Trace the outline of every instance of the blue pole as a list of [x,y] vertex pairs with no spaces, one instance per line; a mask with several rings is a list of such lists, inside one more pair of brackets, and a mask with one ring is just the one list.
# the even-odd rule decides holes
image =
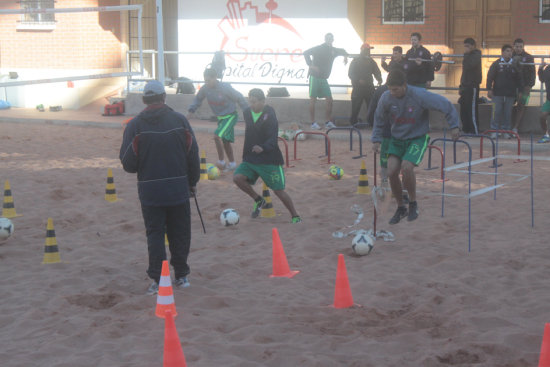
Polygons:
[[531,141],[531,146],[530,150],[531,156],[531,176],[530,174],[531,182],[531,202],[532,222],[532,228],[534,228],[534,179],[533,158],[533,137],[532,133],[530,137]]
[[496,146],[496,151],[494,163],[495,167],[495,176],[494,183],[495,187],[494,192],[494,200],[496,200],[496,190],[498,171],[498,158],[496,158],[498,155],[499,134],[500,133],[497,133]]
[[441,217],[444,217],[444,201],[445,195],[444,197],[445,189],[445,166],[446,146],[446,129],[444,129],[443,143],[443,159],[442,166],[443,164],[442,170],[443,168],[442,187],[442,208]]
[[469,150],[469,159],[468,174],[469,182],[468,195],[469,193],[468,200],[468,252],[472,251],[471,250],[471,196],[470,198],[471,192],[471,169],[472,155],[472,151],[469,145],[468,144]]

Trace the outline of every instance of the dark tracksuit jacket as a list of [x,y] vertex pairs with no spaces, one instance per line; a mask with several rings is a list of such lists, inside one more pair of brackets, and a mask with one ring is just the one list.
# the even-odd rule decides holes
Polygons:
[[424,84],[429,81],[433,81],[434,77],[433,62],[423,62],[418,66],[415,60],[416,58],[427,59],[431,59],[431,54],[425,47],[421,46],[417,48],[412,48],[408,50],[405,56],[407,61],[404,65],[405,70],[407,77],[407,83],[414,85]]
[[[278,121],[274,110],[271,106],[265,105],[262,114],[255,124],[249,107],[243,111],[243,115],[246,125],[242,159],[245,162],[256,164],[283,165],[284,161],[282,154],[278,146]],[[252,152],[252,147],[255,145],[262,147],[263,151],[259,154]]]
[[517,90],[523,87],[523,80],[522,75],[519,70],[510,64],[500,64],[506,61],[502,58],[497,58],[491,65],[487,74],[486,86],[488,90],[492,90],[495,96],[515,97],[517,93]]
[[[535,85],[536,79],[536,69],[534,65],[520,65],[520,70],[523,79],[524,87],[531,87],[531,88]],[[514,58],[518,57],[521,63],[535,63],[534,59],[532,55],[526,52],[520,53],[522,54],[517,54],[514,52],[512,57]]]
[[120,153],[120,157],[124,170],[131,173],[137,173],[138,187],[138,192],[141,203],[145,206],[174,206],[182,204],[188,201],[190,197],[189,188],[196,186],[200,176],[200,161],[198,151],[198,146],[191,127],[185,116],[174,111],[166,104],[149,106],[129,122],[124,132]]

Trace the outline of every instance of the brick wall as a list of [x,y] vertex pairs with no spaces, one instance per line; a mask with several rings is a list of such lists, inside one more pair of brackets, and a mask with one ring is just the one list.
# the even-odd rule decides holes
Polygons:
[[[106,69],[122,67],[120,12],[99,13],[95,12],[85,13],[55,13],[56,24],[53,30],[17,30],[17,25],[22,15],[0,15],[0,64],[1,68],[82,69]],[[55,8],[65,8],[111,6],[121,4],[116,0],[56,0]],[[20,5],[15,1],[2,1],[0,5],[1,9],[19,9]]]
[[[514,26],[516,38],[522,38],[525,43],[525,47],[528,52],[535,55],[550,55],[550,23],[540,23],[538,19],[533,17],[539,14],[539,0],[535,1],[516,1],[514,4],[514,14],[516,14]],[[535,61],[540,63],[540,58]],[[545,60],[549,63],[549,58]]]

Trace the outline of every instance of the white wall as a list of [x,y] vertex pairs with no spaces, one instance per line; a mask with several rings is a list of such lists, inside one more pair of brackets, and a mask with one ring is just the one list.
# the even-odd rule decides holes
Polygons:
[[[286,52],[301,53],[305,50],[324,42],[324,34],[331,32],[335,37],[334,47],[345,48],[349,53],[358,53],[362,41],[347,18],[347,1],[329,1],[321,3],[313,0],[248,1],[242,0],[179,0],[178,5],[179,51],[212,52],[222,49],[228,52]],[[242,55],[227,55],[225,81],[307,84],[307,66],[302,56]],[[202,71],[213,60],[211,55],[180,55],[179,60],[180,75],[196,80],[202,80]],[[350,84],[347,74],[348,66],[343,65],[343,58],[337,58],[334,63],[332,74],[329,80],[329,84]],[[239,86],[235,84],[235,88],[247,91],[251,86]],[[290,88],[307,93],[307,87]],[[272,9],[271,18],[267,7],[268,3]],[[341,88],[333,92],[342,92]]]

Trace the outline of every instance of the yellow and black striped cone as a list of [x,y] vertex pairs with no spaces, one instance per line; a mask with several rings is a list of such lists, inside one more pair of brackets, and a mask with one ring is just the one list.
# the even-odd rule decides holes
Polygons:
[[107,181],[105,195],[105,200],[109,202],[115,202],[118,200],[117,197],[112,170],[113,169],[109,168],[108,171]]
[[205,151],[203,151],[201,152],[200,163],[200,180],[208,180],[208,176],[206,164],[206,156]]
[[358,194],[371,194],[371,190],[369,186],[368,179],[367,171],[364,160],[362,162],[360,172],[360,174],[357,191]]
[[48,217],[47,228],[46,239],[45,241],[44,256],[42,264],[46,264],[57,263],[61,262],[56,239],[55,230],[53,224],[53,219]]
[[169,242],[168,239],[167,234],[165,234],[165,246],[169,246]]
[[269,190],[265,183],[263,185],[263,193],[262,195],[265,201],[265,203],[261,209],[260,215],[264,218],[271,218],[276,216],[271,199]]
[[5,181],[4,190],[4,195],[2,213],[2,217],[9,218],[13,218],[21,216],[22,215],[17,215],[15,208],[10,185],[8,180]]

